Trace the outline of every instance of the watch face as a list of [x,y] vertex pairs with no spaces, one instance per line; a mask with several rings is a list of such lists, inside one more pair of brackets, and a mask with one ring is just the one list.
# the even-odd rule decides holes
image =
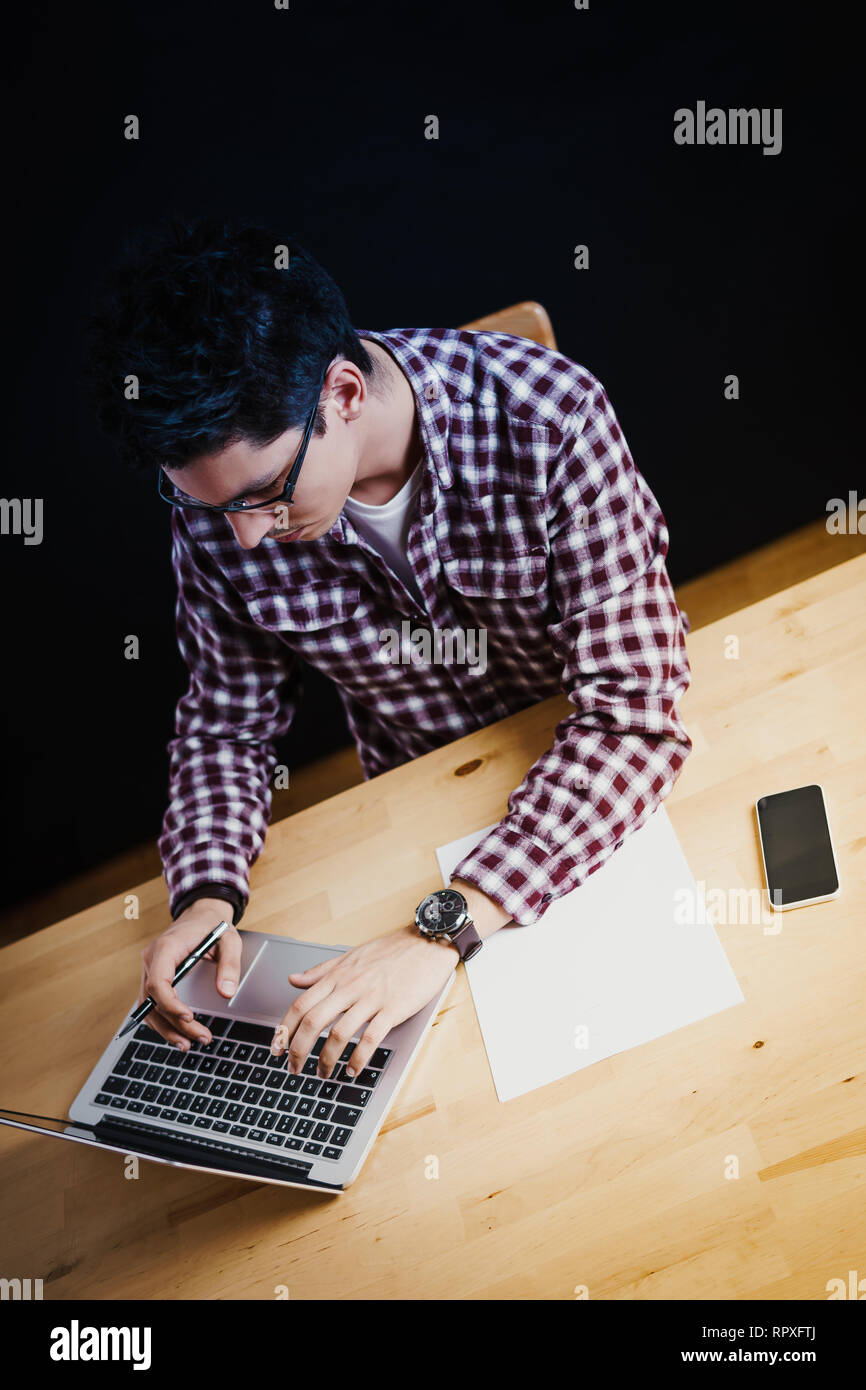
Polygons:
[[454,929],[465,911],[464,901],[461,895],[451,890],[440,890],[427,896],[418,909],[419,924],[425,933],[431,935],[439,935]]

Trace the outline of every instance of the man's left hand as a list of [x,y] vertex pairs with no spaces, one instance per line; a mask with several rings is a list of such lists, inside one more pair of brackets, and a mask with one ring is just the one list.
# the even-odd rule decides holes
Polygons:
[[294,1000],[276,1031],[271,1051],[278,1056],[288,1049],[288,1071],[299,1073],[318,1036],[333,1024],[319,1056],[317,1076],[328,1078],[351,1037],[367,1025],[346,1064],[346,1079],[357,1078],[390,1030],[422,1009],[438,993],[459,962],[459,951],[451,943],[426,940],[415,928],[402,927],[308,969],[288,976],[290,984],[305,991]]

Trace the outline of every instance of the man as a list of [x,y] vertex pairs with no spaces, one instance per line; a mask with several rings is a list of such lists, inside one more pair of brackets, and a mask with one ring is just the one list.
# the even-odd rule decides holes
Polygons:
[[[681,615],[665,569],[669,533],[658,505],[635,466],[603,386],[585,369],[561,354],[512,335],[444,329],[354,330],[339,288],[302,247],[253,225],[175,224],[174,234],[113,274],[90,325],[97,414],[129,463],[154,471],[171,512],[179,646],[191,673],[170,747],[170,797],[159,843],[174,922],[143,954],[141,993],[155,999],[149,1026],[182,1048],[211,1036],[171,988],[175,967],[220,919],[234,921],[217,946],[217,988],[230,999],[240,975],[239,922],[249,897],[249,869],[261,851],[269,819],[275,738],[289,728],[298,702],[297,655],[335,680],[368,778],[564,689],[575,708],[510,797],[507,817],[455,869],[450,892],[431,886],[423,905],[407,902],[405,925],[289,980],[300,991],[275,1034],[274,1048],[299,1072],[318,1036],[327,1031],[318,1073],[328,1077],[352,1035],[362,1034],[346,1065],[358,1075],[389,1030],[430,1002],[456,964],[506,923],[531,927],[562,896],[602,865],[668,794],[692,746],[675,706],[690,680]],[[475,660],[434,660],[393,640],[407,619],[412,630],[465,638]]]

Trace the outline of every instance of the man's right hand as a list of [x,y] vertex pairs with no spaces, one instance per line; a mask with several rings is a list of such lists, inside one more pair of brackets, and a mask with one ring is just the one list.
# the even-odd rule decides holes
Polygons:
[[233,906],[224,900],[203,898],[194,901],[176,920],[173,925],[142,950],[142,978],[137,1004],[149,996],[156,1005],[143,1021],[169,1042],[188,1050],[191,1040],[211,1041],[210,1031],[195,1020],[192,1008],[181,1001],[172,984],[177,967],[223,919],[231,924],[204,958],[217,960],[216,988],[228,1000],[236,990],[240,975],[242,944],[238,931],[231,923],[234,912]]

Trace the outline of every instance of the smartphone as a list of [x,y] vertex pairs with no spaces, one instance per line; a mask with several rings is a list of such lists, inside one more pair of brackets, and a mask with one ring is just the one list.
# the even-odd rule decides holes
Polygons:
[[772,910],[785,910],[812,904],[837,897],[840,891],[838,868],[828,820],[823,789],[819,784],[810,784],[759,798],[755,803],[767,891]]

